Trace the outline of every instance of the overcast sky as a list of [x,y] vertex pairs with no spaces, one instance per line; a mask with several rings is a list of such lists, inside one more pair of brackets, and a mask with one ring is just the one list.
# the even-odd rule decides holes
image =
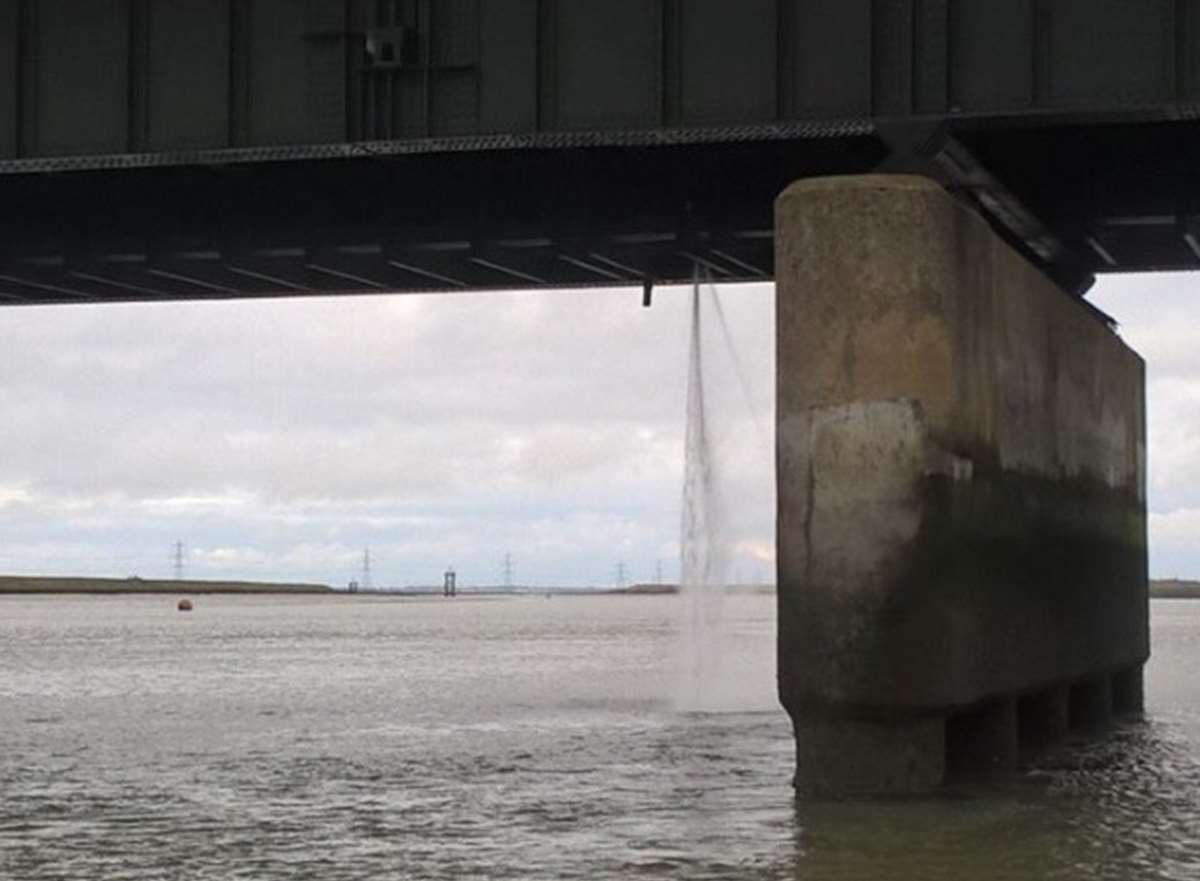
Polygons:
[[[677,578],[689,297],[685,290],[658,291],[652,309],[640,307],[641,290],[521,293],[29,308],[0,310],[0,406],[0,572],[170,576],[172,542],[186,542],[189,576],[318,580],[339,585],[359,576],[363,549],[370,545],[375,584],[439,583],[445,566],[454,565],[464,584],[496,584],[505,553],[512,553],[518,583],[584,585],[613,583],[622,562],[629,581]],[[757,410],[770,422],[772,289],[742,287],[724,293],[736,337],[744,340],[746,371],[761,380]],[[771,573],[773,496],[766,452],[741,491],[739,577],[757,578]]]
[[1088,298],[1119,321],[1119,334],[1145,359],[1147,367],[1148,451],[1148,490],[1151,575],[1155,577],[1180,577],[1200,579],[1200,338],[1200,272],[1132,276],[1102,276]]
[[[0,573],[170,576],[172,542],[185,542],[189,577],[309,580],[342,585],[359,576],[363,547],[370,545],[376,584],[434,583],[448,564],[469,584],[497,583],[504,554],[511,552],[520,584],[609,585],[623,562],[629,581],[677,578],[689,295],[683,290],[658,290],[652,309],[640,308],[640,290],[554,292],[0,309]],[[1200,316],[1200,277],[1162,276],[1102,279],[1090,298],[1121,322],[1121,334],[1149,361],[1151,564],[1153,574],[1200,577],[1200,350],[1191,332]],[[770,286],[723,288],[722,298],[746,381],[718,387],[719,442],[739,449],[728,469],[734,497],[735,578],[746,581],[773,575],[773,497],[769,429],[773,422],[773,292]]]

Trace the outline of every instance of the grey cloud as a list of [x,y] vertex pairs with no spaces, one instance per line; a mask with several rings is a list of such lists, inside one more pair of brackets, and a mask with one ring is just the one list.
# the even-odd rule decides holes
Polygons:
[[[180,535],[194,548],[194,566],[213,574],[340,579],[367,542],[401,575],[457,560],[470,571],[492,570],[498,553],[528,547],[527,571],[588,582],[603,579],[617,557],[639,558],[641,570],[674,548],[678,518],[687,302],[682,292],[659,292],[652,310],[640,309],[637,292],[567,292],[8,310],[0,318],[0,450],[0,567],[28,571],[56,567],[92,572],[165,567],[169,542]],[[763,289],[726,293],[750,360],[769,384],[770,296]],[[754,504],[769,495],[770,473],[750,474]],[[759,528],[770,516],[748,517],[742,530],[769,544]]]
[[1151,571],[1154,575],[1200,577],[1200,533],[1194,529],[1200,518],[1200,434],[1200,350],[1193,337],[1200,310],[1200,298],[1194,274],[1165,274],[1103,277],[1088,298],[1119,320],[1121,337],[1146,359],[1147,375],[1148,492]]

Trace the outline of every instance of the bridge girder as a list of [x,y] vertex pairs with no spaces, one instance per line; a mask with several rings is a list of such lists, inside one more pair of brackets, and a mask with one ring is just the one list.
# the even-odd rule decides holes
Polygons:
[[698,261],[727,281],[772,277],[770,204],[793,178],[894,167],[932,175],[985,214],[997,231],[1071,291],[1085,291],[1093,272],[1200,268],[1200,190],[1189,159],[1200,151],[1200,7],[1171,0],[1028,0],[1004,4],[983,0],[617,0],[600,4],[585,0],[212,0],[183,4],[135,0],[0,0],[0,302],[32,303],[666,282],[685,279]]

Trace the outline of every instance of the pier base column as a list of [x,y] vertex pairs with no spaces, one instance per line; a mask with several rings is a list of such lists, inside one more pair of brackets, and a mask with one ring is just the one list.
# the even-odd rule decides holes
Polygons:
[[1069,689],[1065,686],[1058,686],[1020,699],[1018,703],[1019,743],[1022,749],[1039,749],[1053,745],[1066,737],[1070,728],[1069,705]]
[[1112,679],[1112,703],[1114,715],[1136,715],[1142,713],[1144,709],[1144,674],[1143,665],[1139,664],[1114,675]]
[[1113,696],[1111,679],[1107,675],[1080,682],[1070,688],[1070,724],[1072,728],[1086,729],[1105,725],[1111,720],[1113,713]]
[[975,775],[1000,773],[1014,770],[1017,764],[1019,740],[1016,700],[994,700],[982,706],[950,718],[946,723],[947,769],[949,773],[959,775]]
[[[804,719],[795,724],[797,766],[794,783],[798,793],[818,797],[851,797],[857,795],[892,795],[928,791],[941,783],[945,772],[945,724],[941,718],[895,722],[824,719]],[[839,756],[839,760],[831,761],[830,756]]]
[[[928,791],[942,780],[947,764],[1002,769],[1013,766],[1020,736],[1057,736],[1067,705],[1049,696],[1042,705],[1016,699],[1073,683],[1104,682],[1095,692],[1072,689],[1072,720],[1139,699],[1133,674],[1115,684],[1111,671],[1138,668],[1148,655],[1143,365],[1102,320],[999,238],[985,221],[929,180],[903,175],[801,180],[776,200],[777,355],[778,677],[781,701],[792,717],[797,739],[797,787],[821,795]],[[1038,713],[1021,725],[1021,706]]]

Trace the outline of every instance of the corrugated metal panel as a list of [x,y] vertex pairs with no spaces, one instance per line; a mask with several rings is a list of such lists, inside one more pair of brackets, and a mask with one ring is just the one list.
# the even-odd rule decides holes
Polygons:
[[1200,4],[1192,2],[1179,3],[1177,10],[1177,74],[1179,96],[1187,100],[1200,100]]
[[[355,72],[356,94],[362,94],[362,135],[367,138],[426,138],[438,130],[474,133],[478,123],[477,82],[463,83],[461,74],[477,75],[478,45],[478,22],[475,0],[453,0],[447,6],[433,0],[392,0],[368,6],[365,11],[366,43],[365,63]],[[435,55],[446,62],[435,61]]]
[[872,111],[878,115],[903,115],[913,112],[913,86],[914,78],[913,55],[913,0],[873,0],[871,12],[872,72]]
[[427,104],[423,90],[424,86],[423,74],[402,76],[399,80],[399,87],[394,94],[391,107],[393,116],[398,122],[391,128],[397,138],[422,138],[428,133]]
[[949,0],[916,0],[914,106],[918,113],[939,113],[946,111],[948,98],[948,32]]
[[871,106],[871,0],[847,0],[831,5],[821,0],[794,0],[794,56],[790,64],[794,71],[793,96],[788,109],[797,116],[852,116],[869,114]]
[[397,69],[404,62],[408,47],[404,27],[407,23],[399,16],[399,10],[390,7],[395,4],[378,4],[372,0],[353,0],[355,28],[361,28],[364,35],[356,46],[361,52],[361,57],[352,61],[352,68],[357,106],[351,115],[359,124],[353,136],[364,139],[390,138],[394,136],[395,98]]
[[308,29],[304,37],[307,53],[308,71],[305,85],[308,98],[308,141],[314,143],[342,141],[347,137],[347,122],[346,55],[347,45],[345,0],[309,0]]
[[480,118],[478,78],[474,71],[440,72],[431,82],[430,134],[436,137],[473,134],[478,131]]
[[219,147],[227,144],[229,135],[230,61],[229,47],[230,23],[228,0],[190,0],[186,3],[153,3],[149,6],[148,147],[153,150],[166,150]]
[[1005,110],[1030,106],[1033,100],[1033,0],[1007,0],[1003,4],[990,0],[953,0],[950,13],[951,71],[951,104],[958,107],[970,107],[982,110]]
[[558,127],[570,129],[597,127],[641,127],[655,124],[659,118],[661,54],[661,11],[658,3],[644,0],[546,0],[557,3],[556,119]]
[[304,37],[307,30],[308,0],[253,0],[247,7],[249,14],[248,138],[251,145],[302,143],[308,139],[308,67],[307,48]]
[[16,155],[18,146],[18,91],[19,77],[18,54],[20,18],[18,0],[0,0],[0,157],[12,157]]
[[777,0],[688,0],[680,5],[682,15],[681,54],[681,90],[682,118],[685,123],[705,123],[773,119],[777,109]]
[[25,133],[31,152],[40,155],[58,155],[76,153],[115,153],[127,149],[129,129],[129,0],[38,0],[30,4],[34,31],[33,52],[34,81],[27,83],[25,99],[32,102],[31,130]]
[[338,142],[347,138],[346,77],[346,13],[344,0],[238,0],[245,60],[236,58],[239,25],[235,23],[234,94],[244,94],[244,118],[239,125],[237,101],[234,106],[235,128],[247,144],[256,145]]
[[436,0],[431,6],[432,18],[429,31],[431,65],[436,69],[473,66],[479,59],[479,0]]
[[484,132],[514,131],[527,132],[535,129],[537,112],[537,63],[538,0],[481,0],[480,93],[480,129]]
[[150,68],[150,36],[151,0],[130,0],[128,25],[129,53],[127,66],[129,86],[126,151],[142,151],[148,149]]
[[1174,64],[1175,48],[1173,24],[1175,0],[1057,0],[1047,8],[1050,17],[1048,82],[1046,86],[1046,97],[1052,105],[1093,105],[1170,99],[1174,92]]
[[[825,120],[941,112],[952,107],[964,113],[1126,105],[1200,100],[1200,5],[1194,0],[716,0],[116,0],[0,0],[0,158],[166,152],[177,156],[215,150],[377,140],[470,138],[485,132],[520,137],[535,132],[643,132],[666,126],[770,125],[781,118]],[[368,56],[368,44],[388,47],[389,57]]]
[[431,4],[431,20],[429,24],[429,134],[436,136],[473,134],[479,132],[480,112],[480,0],[438,0]]

